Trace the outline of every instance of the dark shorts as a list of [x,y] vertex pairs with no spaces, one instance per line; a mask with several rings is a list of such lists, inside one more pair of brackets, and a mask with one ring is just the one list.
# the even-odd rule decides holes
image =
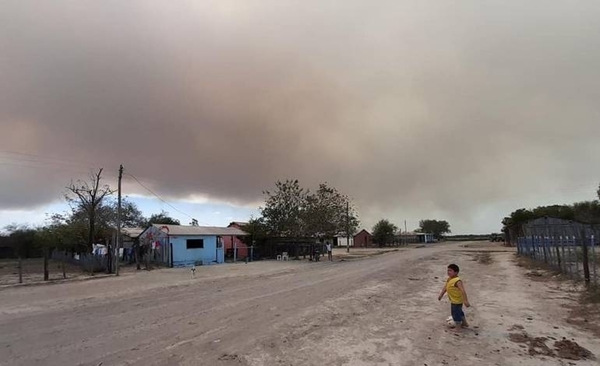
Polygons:
[[455,322],[462,322],[465,315],[464,316],[463,308],[463,304],[451,304],[451,313],[452,317]]

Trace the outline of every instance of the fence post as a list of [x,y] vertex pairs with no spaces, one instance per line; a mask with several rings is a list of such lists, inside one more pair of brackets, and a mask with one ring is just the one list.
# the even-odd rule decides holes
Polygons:
[[[563,229],[563,240],[562,244],[563,250],[563,259],[565,263],[565,268],[566,272],[565,273],[571,274],[571,252],[569,244],[569,238],[567,235],[567,231]],[[565,244],[567,247],[566,251],[565,249]]]
[[48,248],[46,247],[44,247],[43,252],[44,257],[43,259],[44,281],[48,281],[49,280],[48,261]]
[[580,277],[579,267],[579,263],[578,246],[577,237],[573,234],[572,241],[572,249],[574,258],[575,266],[575,273],[576,279]]
[[597,273],[597,260],[595,250],[595,235],[592,234],[590,244],[592,261],[594,282],[597,283],[597,278],[598,280]]
[[547,264],[548,264],[548,259],[547,246],[547,242],[545,237],[543,235],[541,238],[542,242],[542,246],[544,258],[544,263]]
[[555,241],[555,250],[556,254],[557,262],[558,269],[562,272],[562,264],[559,247]]
[[546,239],[547,245],[547,249],[549,261],[550,266],[554,266],[555,262],[555,259],[553,255],[553,249],[552,251],[553,243],[553,239],[551,236],[547,236]]
[[536,252],[537,252],[535,239],[535,235],[532,235],[531,238],[532,248],[531,246],[530,257],[533,259],[537,258],[536,257]]
[[562,235],[559,237],[559,241],[561,249],[562,255],[561,254],[562,260],[562,267],[561,269],[565,274],[568,273],[567,270],[567,265],[565,254],[564,244],[563,240],[563,236]]
[[583,256],[583,265],[584,277],[586,284],[589,284],[590,280],[589,258],[588,249],[588,244],[585,235],[585,229],[581,229],[581,237]]
[[23,267],[22,262],[22,258],[20,254],[19,253],[18,260],[18,266],[19,282],[20,284],[23,283],[22,269]]
[[[570,268],[571,275],[574,276],[578,275],[578,262],[576,252],[575,237],[570,235],[567,239],[568,246],[569,250]],[[574,265],[575,268],[573,268],[573,263]]]

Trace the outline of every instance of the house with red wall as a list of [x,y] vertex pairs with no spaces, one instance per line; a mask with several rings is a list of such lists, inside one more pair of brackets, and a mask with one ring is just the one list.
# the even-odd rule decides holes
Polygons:
[[[232,236],[223,237],[223,243],[225,250],[225,258],[230,260],[234,260],[234,251],[236,251],[235,260],[243,260],[249,256],[249,251],[248,246],[241,241],[239,237]],[[248,224],[245,222],[231,222],[228,226],[228,228],[233,228],[243,230],[243,227]]]
[[362,248],[373,247],[376,245],[373,242],[373,237],[371,233],[369,233],[365,228],[358,233],[354,236],[354,247]]

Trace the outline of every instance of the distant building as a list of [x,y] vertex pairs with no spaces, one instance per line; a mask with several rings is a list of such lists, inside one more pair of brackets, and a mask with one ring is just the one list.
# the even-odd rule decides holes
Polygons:
[[363,229],[358,233],[354,236],[353,240],[355,247],[363,248],[374,247],[373,238],[372,234],[365,229]]
[[354,246],[354,238],[352,235],[349,239],[344,235],[339,235],[333,238],[333,245],[339,247],[347,247],[349,241],[349,246],[352,247]]
[[434,234],[429,233],[407,232],[403,232],[396,235],[396,239],[399,243],[403,244],[410,243],[431,243],[435,242]]

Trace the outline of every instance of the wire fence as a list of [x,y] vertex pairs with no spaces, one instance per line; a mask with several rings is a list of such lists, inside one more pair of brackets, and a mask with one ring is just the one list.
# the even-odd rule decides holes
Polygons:
[[542,263],[574,279],[598,284],[600,273],[597,249],[600,237],[600,227],[572,221],[548,218],[541,218],[529,222],[522,227],[522,234],[517,241],[517,249],[519,255],[528,257],[535,261]]

